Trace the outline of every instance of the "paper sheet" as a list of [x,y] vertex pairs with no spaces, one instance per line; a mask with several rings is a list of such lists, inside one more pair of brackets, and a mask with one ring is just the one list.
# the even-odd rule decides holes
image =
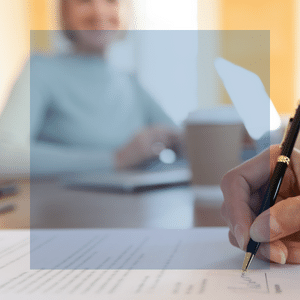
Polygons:
[[[222,299],[276,299],[290,299],[299,295],[300,268],[296,266],[285,266],[271,265],[271,269],[250,270],[246,275],[242,276],[239,267],[235,270],[195,269],[169,269],[181,259],[186,260],[186,256],[179,246],[176,251],[172,247],[168,247],[180,239],[190,255],[194,255],[189,249],[189,236],[202,237],[201,245],[212,246],[212,239],[218,246],[218,250],[213,250],[213,255],[198,253],[198,261],[206,261],[213,266],[213,258],[219,250],[219,256],[214,258],[216,266],[220,265],[220,261],[233,265],[235,260],[240,267],[243,257],[243,253],[226,243],[227,235],[227,229],[204,229],[184,231],[170,232],[171,237],[168,241],[164,241],[164,250],[157,245],[162,254],[152,258],[158,264],[165,264],[159,269],[136,269],[137,265],[142,267],[144,256],[149,256],[156,248],[151,248],[156,242],[161,241],[161,237],[156,239],[157,231],[141,230],[123,230],[96,230],[86,234],[87,240],[92,234],[97,234],[100,240],[105,235],[111,236],[111,243],[114,237],[120,238],[121,234],[127,238],[134,233],[137,238],[137,245],[141,244],[139,238],[146,237],[152,241],[143,251],[143,257],[138,251],[124,252],[127,245],[106,257],[105,247],[103,247],[105,254],[102,261],[98,260],[98,265],[105,269],[85,269],[79,266],[96,258],[94,248],[82,241],[77,244],[81,250],[70,243],[70,248],[77,248],[71,253],[67,253],[66,249],[60,249],[61,255],[53,255],[60,259],[65,254],[65,262],[75,269],[44,269],[30,270],[29,261],[29,231],[0,231],[0,299],[7,299]],[[43,231],[34,236],[31,249],[38,253],[47,245],[47,249],[54,249],[53,245],[57,245],[57,239],[68,236],[76,236],[76,231],[64,231]],[[117,262],[123,264],[132,261],[129,268],[121,269]],[[200,249],[194,244],[196,252]],[[36,250],[32,248],[36,244]],[[117,253],[123,253],[122,257]],[[110,269],[104,266],[109,266],[110,261]],[[168,232],[163,231],[162,235]],[[181,266],[184,267],[184,261]]]
[[[241,250],[236,249],[229,244],[227,236],[228,229],[224,228],[218,230],[211,228],[198,230],[154,229],[149,230],[141,229],[113,229],[53,230],[41,230],[31,231],[31,253],[30,260],[32,269],[193,269],[240,269],[244,254]],[[269,264],[256,260],[252,267],[269,269]],[[237,254],[241,258],[236,258]]]

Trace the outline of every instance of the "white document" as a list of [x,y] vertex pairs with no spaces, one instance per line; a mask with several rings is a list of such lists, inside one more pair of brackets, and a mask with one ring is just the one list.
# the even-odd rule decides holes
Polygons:
[[[300,293],[300,267],[293,265],[281,266],[268,264],[259,260],[254,260],[250,271],[243,276],[240,270],[244,256],[243,252],[231,246],[227,240],[227,228],[209,228],[205,229],[183,230],[106,229],[102,230],[43,230],[31,232],[31,243],[29,231],[0,231],[0,299],[141,299],[282,299],[296,299]],[[31,247],[31,264],[42,266],[38,269],[30,269],[30,245]],[[201,264],[204,269],[197,269]]]

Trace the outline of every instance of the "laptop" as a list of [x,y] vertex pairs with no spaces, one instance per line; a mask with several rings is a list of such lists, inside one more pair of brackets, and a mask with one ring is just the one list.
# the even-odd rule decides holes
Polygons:
[[72,176],[67,179],[65,183],[65,186],[70,189],[81,191],[108,192],[117,193],[139,193],[154,190],[178,186],[186,186],[190,184],[192,176],[187,159],[181,158],[178,159],[172,163],[164,163],[157,158],[145,161],[139,165],[131,169],[119,171],[105,171],[101,170],[97,171],[83,172]]

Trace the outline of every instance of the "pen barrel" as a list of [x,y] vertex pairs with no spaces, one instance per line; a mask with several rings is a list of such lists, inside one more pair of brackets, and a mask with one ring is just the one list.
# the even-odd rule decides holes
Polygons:
[[248,242],[246,252],[249,252],[253,254],[254,255],[255,255],[260,245],[260,242],[256,242],[250,238],[249,243]]
[[282,145],[282,150],[281,155],[285,156],[289,158],[290,158],[291,155],[299,132],[300,126],[300,105],[299,105],[293,118],[292,122],[288,131],[285,139]]
[[259,212],[259,215],[263,212],[271,207],[275,204],[284,176],[286,170],[288,166],[287,164],[282,162],[278,162],[276,165],[275,169],[271,178],[270,183],[268,186],[267,192],[265,193],[265,197]]

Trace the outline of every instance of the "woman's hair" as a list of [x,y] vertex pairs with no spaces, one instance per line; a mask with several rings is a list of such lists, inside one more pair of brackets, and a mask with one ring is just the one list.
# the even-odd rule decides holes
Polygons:
[[[117,39],[123,39],[126,34],[126,30],[130,29],[133,25],[132,23],[133,19],[133,10],[131,0],[121,0],[120,3],[119,11],[120,25],[119,34],[117,35]],[[60,26],[63,31],[64,35],[72,42],[76,42],[76,31],[73,30],[69,28],[69,24],[67,24],[68,4],[68,2],[73,0],[60,0],[60,21],[61,25]]]

